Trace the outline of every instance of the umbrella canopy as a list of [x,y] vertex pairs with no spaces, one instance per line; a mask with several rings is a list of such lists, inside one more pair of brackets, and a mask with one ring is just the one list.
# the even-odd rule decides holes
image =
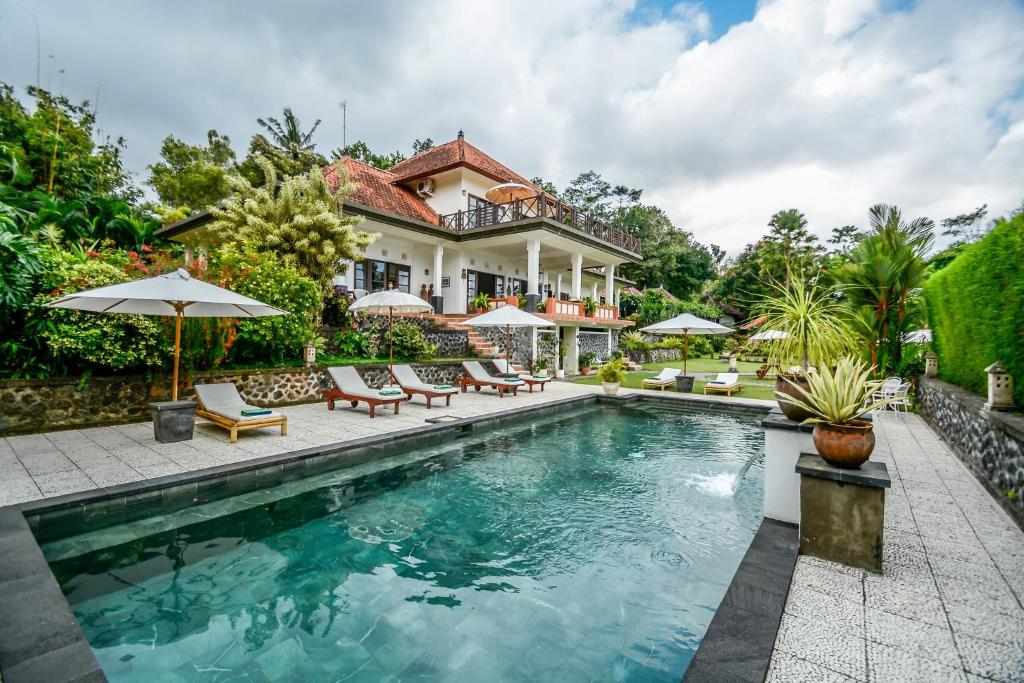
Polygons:
[[775,341],[785,339],[790,336],[787,332],[779,330],[766,330],[753,335],[750,337],[750,341]]
[[906,333],[903,340],[905,343],[924,344],[932,342],[932,333],[930,329],[920,329]]
[[174,272],[146,279],[133,281],[70,294],[49,303],[49,307],[89,311],[100,313],[116,313],[176,316],[172,400],[177,401],[180,348],[181,322],[184,317],[224,317],[243,318],[289,314],[283,310],[191,277],[187,271],[180,269]]
[[461,324],[477,327],[504,327],[506,331],[506,360],[511,361],[510,352],[510,344],[511,328],[532,328],[553,326],[554,323],[524,311],[514,306],[504,305],[482,314],[466,320]]
[[684,366],[683,373],[685,377],[688,357],[688,339],[690,335],[698,334],[703,335],[727,334],[735,331],[715,322],[699,318],[687,312],[673,318],[645,327],[640,331],[656,334],[681,334],[684,338]]
[[347,310],[372,314],[388,314],[389,359],[389,374],[393,368],[393,336],[391,332],[394,313],[426,313],[433,312],[432,305],[413,295],[396,290],[385,290],[367,295],[357,300],[349,306]]
[[540,193],[535,189],[519,183],[505,183],[493,187],[485,193],[485,197],[488,201],[496,203],[507,203],[519,199],[524,199],[535,196]]

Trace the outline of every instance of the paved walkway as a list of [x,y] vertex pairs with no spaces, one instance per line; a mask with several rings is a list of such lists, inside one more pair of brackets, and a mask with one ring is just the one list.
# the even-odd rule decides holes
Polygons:
[[898,418],[889,413],[876,421],[877,446],[874,457],[887,463],[893,482],[886,499],[882,576],[803,556],[798,561],[768,676],[768,681],[1024,681],[1024,535],[929,427],[916,414]]

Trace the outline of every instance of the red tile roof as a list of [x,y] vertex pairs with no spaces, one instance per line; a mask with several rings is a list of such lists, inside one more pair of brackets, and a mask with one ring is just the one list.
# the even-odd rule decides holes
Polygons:
[[390,170],[397,182],[406,182],[462,166],[467,167],[498,182],[516,182],[532,187],[536,187],[527,179],[513,171],[464,140],[461,132],[458,138],[450,142],[429,149],[393,166]]
[[738,326],[739,330],[748,330],[753,329],[759,327],[763,325],[767,322],[768,318],[767,316],[760,316]]
[[[348,198],[354,202],[393,213],[405,217],[424,221],[435,225],[439,223],[438,214],[421,198],[410,190],[397,184],[394,174],[346,157],[343,162],[350,180],[358,185],[357,190]],[[341,181],[335,165],[324,168],[323,173],[333,191],[337,189]]]

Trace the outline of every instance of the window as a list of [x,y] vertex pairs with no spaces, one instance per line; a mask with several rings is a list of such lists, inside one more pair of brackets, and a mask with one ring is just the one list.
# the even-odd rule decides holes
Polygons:
[[410,266],[368,259],[361,262],[356,263],[354,272],[355,288],[364,289],[370,292],[376,292],[386,290],[389,285],[405,293],[410,293]]

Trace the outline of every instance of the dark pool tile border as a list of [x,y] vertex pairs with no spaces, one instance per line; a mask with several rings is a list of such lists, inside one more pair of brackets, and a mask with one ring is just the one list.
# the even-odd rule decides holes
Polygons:
[[703,683],[760,682],[765,679],[798,555],[798,526],[764,518],[708,628],[708,629],[683,678],[686,683]]
[[432,425],[426,425],[326,446],[309,448],[201,470],[134,482],[0,508],[0,674],[4,683],[107,681],[39,547],[37,535],[58,537],[63,530],[86,526],[90,522],[106,526],[201,504],[208,494],[241,493],[324,471],[365,462],[405,445],[428,445],[462,433],[471,433],[484,426],[500,426],[532,413],[558,413],[592,404],[664,403],[745,416],[761,416],[766,411],[748,406],[720,406],[712,402],[636,395],[618,396],[585,395]]

